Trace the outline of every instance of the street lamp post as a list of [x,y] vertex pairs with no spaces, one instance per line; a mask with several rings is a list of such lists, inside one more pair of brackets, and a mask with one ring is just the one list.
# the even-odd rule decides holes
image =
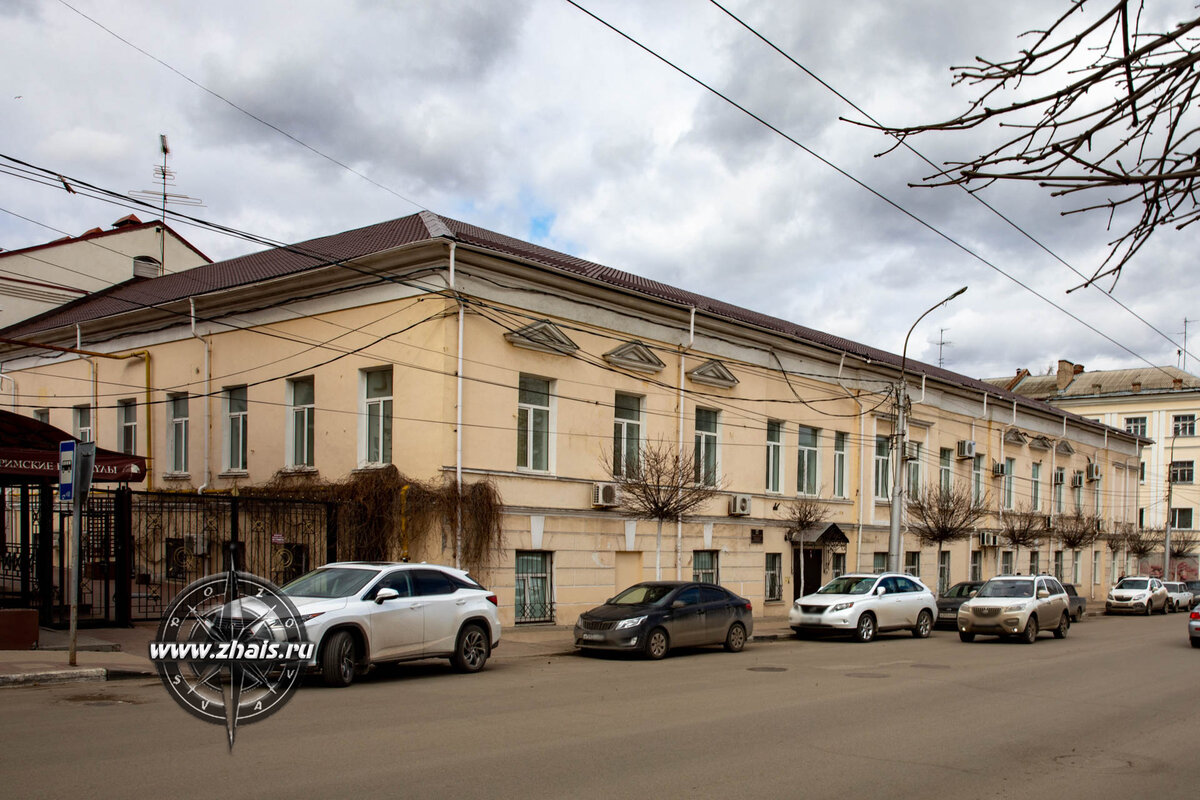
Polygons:
[[904,490],[904,457],[906,453],[906,412],[907,398],[905,374],[906,370],[907,345],[912,332],[922,319],[936,309],[964,293],[968,287],[964,286],[931,307],[921,314],[909,329],[904,341],[899,382],[896,388],[897,411],[895,428],[892,439],[893,444],[892,453],[894,479],[891,498],[888,561],[888,570],[897,573],[900,569],[902,542],[900,529]]

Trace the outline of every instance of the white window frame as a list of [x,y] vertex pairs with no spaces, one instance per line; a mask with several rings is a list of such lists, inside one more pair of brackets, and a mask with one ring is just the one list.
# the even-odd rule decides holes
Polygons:
[[120,399],[117,404],[118,428],[118,451],[127,454],[136,454],[137,448],[137,401],[133,399]]
[[764,602],[774,602],[782,600],[782,553],[765,553],[764,586]]
[[910,500],[919,496],[921,490],[922,478],[922,469],[923,443],[919,442],[910,442],[914,447],[916,451],[916,456],[911,459],[906,459],[906,473],[907,489]]
[[[624,392],[616,392],[614,396],[613,417],[614,421],[613,442],[613,455],[612,472],[615,477],[628,477],[626,471],[636,472],[640,467],[640,458],[644,434],[644,397]],[[634,401],[633,416],[620,416],[624,413],[629,413],[630,409],[622,407],[622,398]]]
[[[223,466],[225,472],[235,472],[239,473],[248,471],[248,386],[242,385],[226,387],[222,390],[223,420]],[[234,393],[240,391],[241,395],[240,399],[234,397]],[[235,410],[240,404],[241,410]]]
[[1060,514],[1064,513],[1065,501],[1065,494],[1066,472],[1065,467],[1056,467],[1054,470],[1055,476],[1057,480],[1054,484],[1053,499],[1055,513]]
[[1082,550],[1078,549],[1072,550],[1073,558],[1072,562],[1073,566],[1073,578],[1072,582],[1077,586],[1082,583]]
[[951,551],[947,550],[942,550],[939,556],[938,575],[938,595],[943,594],[950,587],[951,563]]
[[[359,465],[366,468],[382,466],[393,462],[395,433],[394,418],[395,372],[391,366],[380,369],[364,369],[359,371]],[[389,377],[390,389],[387,394],[379,394],[369,397],[371,376],[385,372]],[[372,419],[378,420],[374,437],[372,435]]]
[[1040,489],[1041,481],[1041,462],[1034,462],[1031,466],[1031,509],[1035,512],[1039,512],[1041,503],[1041,493]]
[[73,432],[76,438],[81,442],[88,442],[93,441],[94,430],[93,425],[93,411],[90,404],[81,405],[75,406],[73,410]]
[[[1176,530],[1192,530],[1194,523],[1194,515],[1192,507],[1171,507],[1170,512],[1171,529]],[[1181,524],[1185,519],[1187,524]]]
[[904,561],[903,572],[914,577],[920,578],[921,574],[921,553],[917,550],[909,550],[904,552]]
[[1014,552],[1010,550],[1001,551],[1000,558],[1000,568],[1001,574],[1013,574],[1014,570]]
[[890,437],[883,435],[876,435],[874,458],[874,500],[890,500],[889,490],[890,486],[890,462],[891,448]]
[[1175,414],[1172,419],[1172,433],[1173,437],[1191,437],[1195,436],[1195,414]]
[[[188,393],[172,393],[167,396],[167,413],[169,430],[167,440],[168,461],[171,473],[180,474],[188,474],[188,448],[190,405],[190,399]],[[183,416],[178,415],[180,401],[182,404]]]
[[799,425],[798,429],[797,462],[797,494],[803,496],[816,496],[819,491],[819,477],[820,473],[819,446],[821,430],[811,426]]
[[954,450],[951,448],[940,448],[939,455],[939,488],[942,492],[949,493],[953,487],[953,470]]
[[969,580],[976,581],[981,580],[982,570],[982,551],[978,550],[972,550],[970,555],[969,574]]
[[[1093,550],[1092,555],[1092,581],[1095,586],[1101,583],[1100,564],[1100,559],[1101,555],[1099,550]],[[1115,563],[1115,555],[1114,557],[1114,565]]]
[[834,431],[834,460],[833,464],[834,474],[834,487],[833,496],[839,498],[847,498],[847,475],[848,433],[840,431]]
[[[720,480],[720,434],[721,428],[720,411],[713,409],[697,407],[694,416],[694,480],[697,485],[717,486]],[[700,427],[702,414],[711,416],[713,423],[712,431]],[[712,470],[708,470],[711,453]]]
[[1004,492],[1004,508],[1010,510],[1013,508],[1014,500],[1015,469],[1016,459],[1010,457],[1005,459],[1005,471],[1003,488]]
[[[709,583],[715,585],[720,585],[720,575],[719,550],[693,550],[693,581],[699,583]],[[711,564],[703,568],[698,562],[701,556],[707,557],[711,555]],[[711,580],[706,579],[710,576]]]
[[1190,484],[1194,482],[1194,460],[1178,460],[1170,463],[1169,468],[1169,482],[1179,484]]
[[981,503],[983,500],[983,471],[984,455],[977,452],[972,461],[972,498],[974,503]]
[[1039,574],[1040,570],[1040,550],[1029,550],[1029,574],[1034,575]]
[[1143,416],[1136,417],[1124,417],[1124,425],[1126,432],[1135,435],[1146,436],[1147,426],[1147,417]]
[[[289,420],[286,441],[286,464],[293,469],[315,468],[315,378],[310,376],[287,380]],[[311,398],[304,402],[297,402],[297,389],[301,386],[311,386]]]
[[766,493],[781,494],[783,475],[783,440],[784,422],[777,420],[768,420],[766,428]]

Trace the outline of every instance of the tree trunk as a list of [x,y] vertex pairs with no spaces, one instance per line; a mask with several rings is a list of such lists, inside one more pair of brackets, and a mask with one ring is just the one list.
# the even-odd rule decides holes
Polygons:
[[660,517],[657,521],[656,542],[656,555],[655,564],[656,580],[662,580],[661,569],[661,541],[663,520]]

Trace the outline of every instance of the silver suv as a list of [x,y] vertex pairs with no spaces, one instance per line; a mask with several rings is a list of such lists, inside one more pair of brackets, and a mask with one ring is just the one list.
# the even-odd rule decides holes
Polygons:
[[1061,639],[1066,636],[1071,624],[1068,595],[1057,579],[1048,575],[1025,576],[1017,575],[1005,575],[991,578],[979,590],[977,594],[960,607],[957,620],[960,639],[964,642],[972,642],[977,634],[1005,636],[1019,636],[1022,642],[1032,645],[1041,629],[1052,629],[1055,638]]
[[432,564],[377,562],[340,562],[327,564],[285,585],[282,590],[292,601],[304,622],[308,640],[318,644],[314,658],[306,666],[319,670],[326,684],[345,687],[360,673],[377,663],[430,658],[449,658],[454,668],[469,673],[483,669],[492,649],[499,644],[501,630],[497,612],[497,598],[461,570]]

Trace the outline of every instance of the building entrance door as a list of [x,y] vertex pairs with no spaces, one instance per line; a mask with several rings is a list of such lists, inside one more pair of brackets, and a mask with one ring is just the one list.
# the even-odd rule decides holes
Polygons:
[[793,577],[794,599],[815,591],[822,585],[822,572],[821,568],[822,560],[822,549],[808,547],[804,548],[796,547],[793,550]]

